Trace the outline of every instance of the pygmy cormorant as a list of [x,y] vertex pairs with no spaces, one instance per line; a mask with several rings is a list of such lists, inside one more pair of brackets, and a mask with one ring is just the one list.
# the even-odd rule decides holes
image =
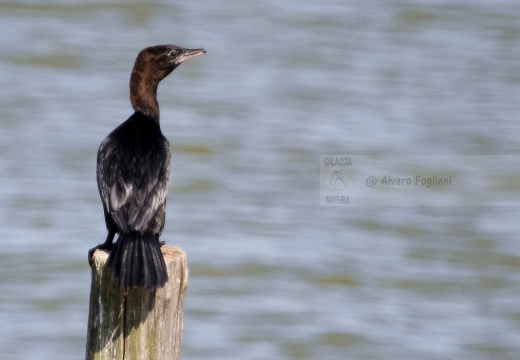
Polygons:
[[[138,54],[130,79],[130,100],[135,113],[108,135],[99,147],[97,158],[97,183],[103,206],[108,235],[105,242],[89,251],[89,262],[96,248],[112,249],[108,258],[108,266],[113,280],[118,281],[121,288],[131,288],[142,287],[151,289],[163,287],[168,278],[165,262],[160,247],[159,238],[164,227],[166,199],[171,177],[171,157],[168,141],[161,132],[159,118],[159,108],[156,96],[159,82],[167,76],[185,60],[205,53],[204,49],[187,49],[172,45],[161,45],[146,48]],[[116,233],[120,234],[115,244],[111,243]]]

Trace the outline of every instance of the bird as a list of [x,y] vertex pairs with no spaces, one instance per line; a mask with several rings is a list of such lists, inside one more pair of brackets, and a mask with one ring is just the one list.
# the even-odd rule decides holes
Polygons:
[[[92,265],[93,252],[97,249],[105,249],[110,250],[107,262],[111,279],[119,283],[120,288],[138,288],[155,289],[162,288],[168,280],[166,265],[160,247],[166,244],[159,240],[165,224],[166,199],[171,179],[171,155],[168,141],[161,131],[157,90],[159,82],[165,78],[184,61],[206,53],[205,49],[188,49],[174,45],[158,45],[145,48],[138,53],[130,78],[130,99],[134,113],[109,134],[102,142],[97,152],[97,184],[103,207],[105,222],[108,233],[105,242],[89,250],[88,261]],[[116,234],[118,234],[117,242],[112,243]]]

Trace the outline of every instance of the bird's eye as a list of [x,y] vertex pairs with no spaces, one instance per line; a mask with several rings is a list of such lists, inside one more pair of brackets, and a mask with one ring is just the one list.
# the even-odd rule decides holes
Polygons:
[[173,58],[173,57],[177,56],[178,52],[177,50],[171,50],[168,54],[168,56]]

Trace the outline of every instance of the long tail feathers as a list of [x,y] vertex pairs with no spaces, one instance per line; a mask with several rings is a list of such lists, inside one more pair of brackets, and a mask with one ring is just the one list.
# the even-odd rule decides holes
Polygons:
[[150,233],[141,234],[136,232],[130,233],[121,233],[108,258],[108,266],[113,280],[118,281],[121,288],[133,288],[142,287],[150,289],[159,288],[163,287],[168,278],[165,261],[161,251],[158,238]]

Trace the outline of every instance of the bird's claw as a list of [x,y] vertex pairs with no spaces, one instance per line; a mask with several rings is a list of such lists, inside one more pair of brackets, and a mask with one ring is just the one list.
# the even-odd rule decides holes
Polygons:
[[93,257],[94,252],[99,249],[111,250],[113,248],[113,244],[108,245],[105,243],[98,245],[88,251],[88,261],[90,266],[92,267]]

